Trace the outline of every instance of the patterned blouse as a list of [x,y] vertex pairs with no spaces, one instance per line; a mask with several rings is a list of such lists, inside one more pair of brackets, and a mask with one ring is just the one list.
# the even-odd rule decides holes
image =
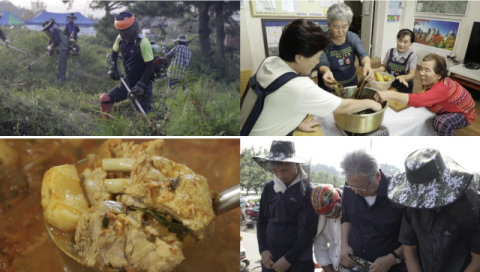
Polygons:
[[408,105],[415,107],[425,107],[429,110],[437,114],[450,113],[457,112],[463,114],[469,123],[473,123],[476,117],[475,106],[475,102],[467,90],[457,82],[447,77],[446,78],[435,83],[429,90],[419,94],[409,94],[409,100]]

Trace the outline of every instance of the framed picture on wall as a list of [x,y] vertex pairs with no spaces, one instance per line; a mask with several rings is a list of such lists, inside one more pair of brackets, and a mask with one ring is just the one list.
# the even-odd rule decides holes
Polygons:
[[311,18],[326,17],[327,10],[332,5],[339,2],[339,0],[312,0],[308,1],[304,0],[250,0],[251,17],[306,17]]
[[[283,30],[285,26],[297,18],[290,19],[261,19],[262,28],[264,44],[265,53],[266,57],[273,56],[278,56],[279,52],[278,47],[281,35]],[[317,25],[321,26],[325,32],[327,28],[327,23],[326,19],[308,19]]]
[[415,11],[418,13],[429,13],[445,15],[457,15],[466,16],[468,8],[469,2],[468,0],[464,1],[449,1],[427,0],[416,0],[416,7]]
[[460,25],[459,21],[440,20],[436,19],[414,17],[414,25],[415,43],[431,47],[438,49],[445,50],[453,52],[456,44],[456,39]]

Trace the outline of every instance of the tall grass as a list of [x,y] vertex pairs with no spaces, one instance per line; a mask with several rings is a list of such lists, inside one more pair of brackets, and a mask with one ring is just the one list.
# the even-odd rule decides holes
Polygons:
[[179,88],[172,90],[168,88],[166,79],[153,84],[152,111],[144,118],[139,116],[130,100],[115,104],[115,111],[109,121],[102,119],[99,104],[99,98],[102,93],[107,93],[119,83],[108,78],[106,74],[108,67],[104,56],[111,51],[111,47],[102,46],[95,37],[80,37],[79,42],[81,49],[80,56],[74,57],[70,56],[67,65],[67,81],[61,83],[56,79],[57,71],[56,66],[58,55],[46,56],[30,66],[30,71],[24,68],[44,53],[49,39],[41,32],[20,29],[13,31],[5,31],[12,45],[26,51],[35,57],[28,57],[12,49],[0,48],[0,136],[33,135],[101,135],[110,136],[137,135],[141,136],[160,135],[238,135],[238,119],[239,109],[238,105],[239,67],[238,55],[224,59],[214,56],[208,62],[200,57],[199,49],[194,43],[191,47],[193,57],[186,92]]

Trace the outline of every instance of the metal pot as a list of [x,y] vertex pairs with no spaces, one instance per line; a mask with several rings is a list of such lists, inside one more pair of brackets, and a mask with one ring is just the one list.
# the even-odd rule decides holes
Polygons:
[[[384,116],[384,112],[388,106],[388,102],[386,101],[382,103],[382,108],[380,111],[368,114],[361,114],[357,115],[353,114],[338,114],[334,113],[334,118],[337,126],[346,131],[354,133],[368,133],[377,129],[381,125]],[[376,90],[372,88],[366,87],[362,90],[362,95],[376,94]],[[347,92],[347,96],[351,98],[356,87],[352,86],[350,87],[345,87],[345,91]]]

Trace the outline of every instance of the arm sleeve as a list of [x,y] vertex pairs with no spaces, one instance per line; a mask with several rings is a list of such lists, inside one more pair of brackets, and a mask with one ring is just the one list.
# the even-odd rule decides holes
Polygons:
[[391,49],[387,51],[383,60],[382,64],[386,67],[388,67],[388,66],[389,57],[391,50],[395,50],[393,49]]
[[269,182],[267,182],[262,192],[260,203],[260,207],[259,214],[257,218],[257,239],[259,248],[259,252],[260,254],[264,251],[269,249],[267,245],[266,239],[267,239],[266,235],[266,231],[268,224],[267,211],[268,207],[267,201],[268,191]]
[[140,48],[142,56],[143,59],[145,63],[152,61],[154,57],[153,58],[153,53],[151,45],[147,38],[143,37],[140,44]]
[[6,39],[6,38],[4,34],[0,28],[0,40],[1,38],[4,42]]
[[332,94],[325,91],[320,88],[311,80],[307,77],[300,77],[290,81],[287,84],[296,86],[292,88],[298,88],[298,86],[303,86],[303,89],[294,104],[294,109],[295,113],[299,113],[310,114],[321,117],[324,117],[332,113],[341,103],[342,99]]
[[164,45],[164,52],[166,57],[173,57],[175,56],[175,52],[177,47],[175,46],[170,52],[168,49],[166,45]]
[[304,199],[304,209],[301,214],[299,220],[299,233],[297,241],[290,251],[285,255],[285,259],[291,264],[296,261],[303,252],[308,248],[312,248],[314,239],[317,231],[318,220],[318,216],[315,212],[312,205],[310,200],[310,196],[311,190],[306,192]]
[[450,91],[448,87],[441,83],[436,83],[431,89],[425,92],[418,94],[409,94],[409,99],[408,106],[412,106],[417,108],[426,106],[441,102],[446,100],[449,96],[449,91]]
[[326,231],[325,227],[327,219],[323,216],[320,215],[319,218],[317,236],[314,241],[314,253],[316,261],[319,266],[326,266],[330,264],[332,264],[332,262],[328,254],[328,244],[329,242],[324,234],[325,230]]
[[411,208],[406,208],[403,217],[400,229],[398,241],[404,245],[413,246],[418,244],[418,240],[417,239],[416,234],[412,226],[411,221],[412,212]]
[[409,60],[409,64],[408,64],[407,69],[408,71],[405,72],[409,72],[409,70],[415,70],[417,69],[417,56],[415,52],[413,52]]
[[[342,201],[342,207],[341,224],[342,224],[345,222],[350,222],[349,216],[345,201],[350,193],[346,187],[343,192]],[[352,197],[354,196],[349,196]]]
[[476,254],[480,254],[480,220],[477,220],[473,232],[473,236],[471,240],[470,241],[470,251]]
[[111,56],[113,63],[114,66],[117,67],[118,56],[118,52],[117,52],[113,50],[112,51]]
[[363,58],[369,56],[363,47],[361,40],[358,35],[354,33],[349,31],[347,34],[349,40],[359,60],[361,66],[361,60],[363,60]]
[[330,67],[330,61],[328,55],[329,57],[329,51],[325,49],[323,53],[322,53],[320,57],[320,61],[319,66],[322,67],[320,66],[325,66]]
[[119,34],[115,40],[114,44],[112,48],[113,51],[118,53],[119,51],[119,39],[120,35]]

